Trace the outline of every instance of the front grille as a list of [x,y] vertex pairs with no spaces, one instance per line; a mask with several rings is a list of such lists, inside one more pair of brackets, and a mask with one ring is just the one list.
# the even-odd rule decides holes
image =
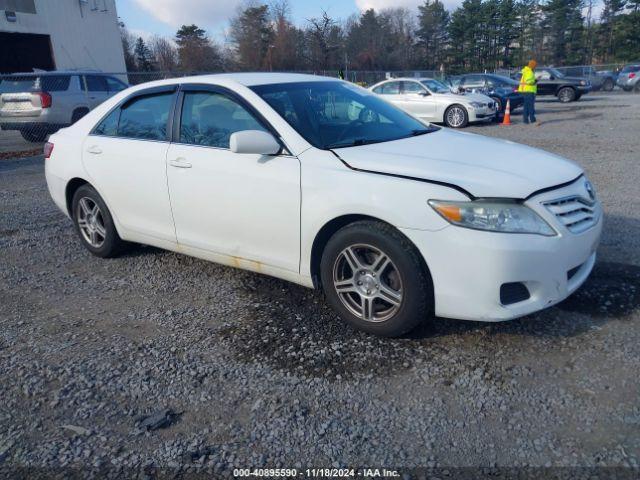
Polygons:
[[586,231],[597,223],[597,218],[595,208],[593,203],[579,196],[576,195],[544,203],[547,209],[556,216],[565,227],[572,233],[580,233]]

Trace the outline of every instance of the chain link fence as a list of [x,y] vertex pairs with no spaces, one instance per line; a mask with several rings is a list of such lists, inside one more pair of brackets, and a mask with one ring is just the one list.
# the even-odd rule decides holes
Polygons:
[[[58,71],[0,75],[0,158],[39,154],[42,149],[42,144],[49,135],[64,127],[72,124],[98,105],[124,88],[156,80],[219,72],[184,72],[170,71],[109,73],[86,71]],[[357,71],[319,70],[315,71],[297,72],[334,77],[343,76],[347,80],[366,87],[388,78],[410,77],[415,78],[426,77],[447,80],[447,72],[430,70],[392,71]],[[581,76],[589,78],[596,89],[610,90],[615,87],[615,81],[622,64],[558,67],[559,71],[568,76]],[[516,74],[520,69],[504,69],[491,72],[509,76]]]

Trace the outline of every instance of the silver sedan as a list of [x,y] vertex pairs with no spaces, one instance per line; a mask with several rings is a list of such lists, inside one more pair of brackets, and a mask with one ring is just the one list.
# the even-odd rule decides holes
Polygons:
[[495,102],[486,95],[474,93],[454,93],[445,85],[437,80],[428,78],[396,78],[383,81],[371,87],[370,90],[390,102],[426,122],[441,123],[453,128],[462,128],[473,122],[491,121],[497,114]]

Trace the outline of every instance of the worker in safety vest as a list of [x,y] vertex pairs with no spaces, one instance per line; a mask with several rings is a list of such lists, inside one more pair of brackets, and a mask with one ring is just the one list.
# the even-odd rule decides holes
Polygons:
[[520,82],[518,90],[524,97],[523,120],[525,124],[536,123],[535,110],[535,99],[537,92],[537,81],[535,75],[535,69],[538,63],[534,60],[530,60],[527,66],[522,69]]

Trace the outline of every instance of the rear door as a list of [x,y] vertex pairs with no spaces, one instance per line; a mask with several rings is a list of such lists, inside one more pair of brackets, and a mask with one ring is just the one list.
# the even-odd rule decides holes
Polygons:
[[83,162],[92,182],[103,197],[119,223],[129,231],[175,243],[175,233],[169,200],[166,173],[166,156],[169,146],[168,130],[172,119],[176,86],[168,86],[138,92],[105,117],[84,141]]
[[398,105],[401,101],[401,81],[388,81],[374,88],[373,92],[379,95],[386,100],[390,102]]
[[106,100],[109,96],[109,89],[106,81],[104,77],[100,75],[84,75],[85,80],[86,90],[89,105],[92,110],[94,108]]

